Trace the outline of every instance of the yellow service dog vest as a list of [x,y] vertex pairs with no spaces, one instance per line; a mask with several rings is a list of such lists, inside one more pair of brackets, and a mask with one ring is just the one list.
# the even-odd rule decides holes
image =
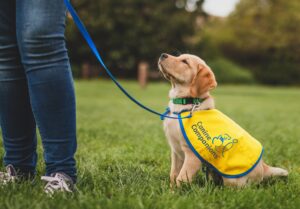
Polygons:
[[191,118],[185,118],[191,113],[185,112],[180,114],[179,121],[182,133],[187,143],[191,149],[200,160],[203,161],[211,167],[218,173],[223,176],[229,178],[235,178],[243,176],[249,173],[257,164],[262,157],[263,149],[262,145],[254,138],[242,128],[232,120],[221,112],[215,109],[211,110],[198,111],[194,112]]

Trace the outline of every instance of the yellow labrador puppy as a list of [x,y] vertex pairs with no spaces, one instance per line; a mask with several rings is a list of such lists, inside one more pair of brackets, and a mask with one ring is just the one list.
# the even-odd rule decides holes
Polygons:
[[[177,117],[179,112],[186,111],[190,111],[195,112],[215,109],[214,99],[210,94],[210,90],[216,88],[217,84],[215,77],[212,71],[204,61],[197,56],[186,54],[177,57],[166,54],[162,54],[158,63],[160,71],[162,72],[165,78],[171,82],[172,87],[169,93],[170,100],[169,105],[169,111],[168,116]],[[164,130],[170,146],[171,148],[171,168],[170,175],[171,185],[177,184],[179,186],[181,182],[191,182],[196,173],[200,170],[203,160],[201,157],[197,156],[188,144],[184,137],[178,120],[170,119],[166,118],[164,121]],[[275,176],[287,176],[288,172],[282,168],[271,167],[264,163],[260,156],[257,161],[248,172],[243,175],[234,177],[223,175],[217,172],[224,185],[242,187],[249,182],[259,182],[268,177]],[[183,103],[175,103],[174,105],[175,98],[186,98],[191,102]],[[196,105],[192,102],[195,98],[202,102]],[[216,175],[215,171],[211,174]]]

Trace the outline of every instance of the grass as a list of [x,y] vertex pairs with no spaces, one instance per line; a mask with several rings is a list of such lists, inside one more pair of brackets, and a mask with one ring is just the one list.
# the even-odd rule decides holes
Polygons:
[[[80,191],[77,195],[56,195],[52,199],[43,194],[42,190],[43,184],[39,179],[44,170],[41,145],[39,147],[38,179],[32,184],[27,182],[15,185],[0,187],[0,208],[44,208],[101,208],[105,209],[114,208],[135,208],[139,209],[148,208],[188,209],[197,208],[230,208],[234,209],[241,208],[286,208],[291,209],[300,207],[300,160],[299,155],[300,141],[300,94],[298,88],[273,88],[249,86],[220,86],[213,94],[216,99],[217,107],[230,116],[262,142],[265,148],[264,160],[270,164],[287,168],[290,172],[288,179],[272,179],[259,185],[253,185],[240,190],[215,186],[206,182],[203,174],[199,173],[195,183],[183,187],[172,192],[169,187],[170,152],[162,128],[162,123],[159,118],[138,108],[120,93],[111,82],[101,80],[92,82],[80,81],[76,82],[77,100],[78,136],[78,150],[77,155],[79,180],[77,185]],[[167,94],[169,85],[160,83],[150,84],[146,90],[142,90],[133,82],[123,82],[126,88],[144,103],[162,112],[167,104]],[[4,150],[0,148],[0,155],[2,158]]]

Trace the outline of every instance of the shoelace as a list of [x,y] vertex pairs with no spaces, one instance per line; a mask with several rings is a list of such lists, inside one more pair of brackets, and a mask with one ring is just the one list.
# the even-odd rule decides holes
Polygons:
[[0,184],[4,185],[10,182],[15,182],[17,180],[17,176],[16,176],[15,172],[12,171],[13,168],[10,168],[9,166],[6,168],[6,172],[0,172]]
[[68,192],[72,192],[72,191],[69,187],[69,186],[64,178],[57,174],[53,177],[49,176],[42,176],[41,179],[49,183],[46,184],[46,185],[44,189],[47,194],[52,195],[53,195],[55,191],[60,191],[64,192],[64,191]]

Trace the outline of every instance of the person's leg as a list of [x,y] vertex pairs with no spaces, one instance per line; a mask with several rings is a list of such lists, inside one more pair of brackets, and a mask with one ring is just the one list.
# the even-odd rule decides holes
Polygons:
[[20,56],[18,51],[16,38],[15,9],[15,1],[0,0],[0,121],[5,151],[4,162],[5,166],[11,164],[24,175],[29,174],[33,174],[36,166],[36,132],[35,123],[32,112],[29,99],[27,83],[24,71],[20,62]]
[[72,76],[64,38],[66,10],[63,0],[16,0],[16,11],[17,37],[22,63],[24,67],[28,82],[30,99],[34,117],[41,134],[44,151],[44,157],[46,165],[46,176],[58,172],[64,172],[76,182],[76,165],[74,157],[77,145],[76,140],[76,117],[75,96]]

